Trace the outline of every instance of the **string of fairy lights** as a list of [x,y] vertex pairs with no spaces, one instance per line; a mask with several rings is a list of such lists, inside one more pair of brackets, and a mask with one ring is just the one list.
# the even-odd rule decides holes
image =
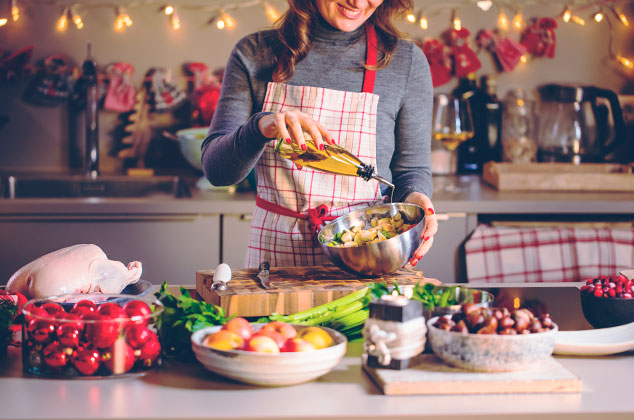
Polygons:
[[[430,30],[430,18],[449,12],[449,24],[458,31],[462,26],[461,12],[467,7],[475,5],[484,12],[497,12],[497,27],[501,32],[522,31],[528,23],[523,11],[530,6],[541,6],[560,10],[553,18],[560,20],[565,24],[573,24],[583,26],[590,24],[605,24],[609,32],[609,44],[608,53],[612,59],[628,70],[634,70],[634,60],[625,56],[617,51],[614,32],[618,24],[629,29],[630,21],[620,6],[633,0],[445,0],[441,2],[434,0],[417,0],[417,6],[406,15],[406,19],[409,23],[418,25],[422,31]],[[0,30],[11,23],[17,23],[21,18],[23,8],[36,5],[46,5],[59,8],[60,13],[55,24],[58,31],[66,31],[72,25],[78,30],[84,29],[83,17],[90,9],[107,8],[114,10],[113,30],[121,32],[133,25],[132,13],[143,7],[153,7],[167,18],[173,30],[179,30],[183,24],[179,12],[185,10],[193,10],[209,16],[207,23],[215,26],[220,30],[231,30],[238,24],[230,13],[240,9],[255,7],[261,7],[270,22],[274,22],[282,15],[272,3],[282,0],[249,0],[218,5],[210,5],[210,1],[200,4],[177,1],[170,3],[163,0],[121,0],[116,3],[110,2],[93,2],[74,0],[0,0]],[[522,61],[526,62],[527,58],[523,57]]]

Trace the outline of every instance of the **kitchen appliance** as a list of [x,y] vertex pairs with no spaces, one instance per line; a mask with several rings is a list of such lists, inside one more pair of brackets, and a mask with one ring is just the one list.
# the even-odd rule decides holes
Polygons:
[[623,152],[627,146],[624,122],[622,112],[617,95],[612,91],[593,86],[584,86],[548,84],[539,87],[538,91],[541,97],[540,112],[539,160],[549,162],[572,162],[576,164],[583,162],[629,162],[632,157]]

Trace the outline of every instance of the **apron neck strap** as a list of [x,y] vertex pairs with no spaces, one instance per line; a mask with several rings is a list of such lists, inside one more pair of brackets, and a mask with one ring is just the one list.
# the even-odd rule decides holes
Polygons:
[[[366,28],[367,40],[367,52],[366,65],[371,66],[375,66],[377,62],[377,40],[375,28],[373,24],[368,24]],[[376,72],[375,70],[370,70],[366,69],[364,77],[363,90],[364,93],[373,93],[375,80]]]

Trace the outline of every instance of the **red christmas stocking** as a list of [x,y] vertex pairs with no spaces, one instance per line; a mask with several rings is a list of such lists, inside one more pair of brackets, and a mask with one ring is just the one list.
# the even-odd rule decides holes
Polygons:
[[108,67],[107,71],[109,75],[110,81],[104,102],[104,109],[119,112],[128,112],[133,109],[136,101],[136,91],[132,82],[132,76],[134,72],[133,66],[127,63],[121,62],[117,62]]

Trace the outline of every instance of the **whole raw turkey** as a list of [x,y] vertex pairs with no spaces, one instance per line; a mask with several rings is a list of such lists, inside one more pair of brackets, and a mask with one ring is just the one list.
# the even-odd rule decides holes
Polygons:
[[120,261],[109,260],[101,248],[93,244],[79,244],[57,250],[42,256],[24,266],[14,273],[8,282],[6,289],[9,293],[20,292],[28,298],[37,298],[69,293],[119,293],[128,285],[139,281],[142,271],[142,264],[138,261],[131,262],[126,266]]

